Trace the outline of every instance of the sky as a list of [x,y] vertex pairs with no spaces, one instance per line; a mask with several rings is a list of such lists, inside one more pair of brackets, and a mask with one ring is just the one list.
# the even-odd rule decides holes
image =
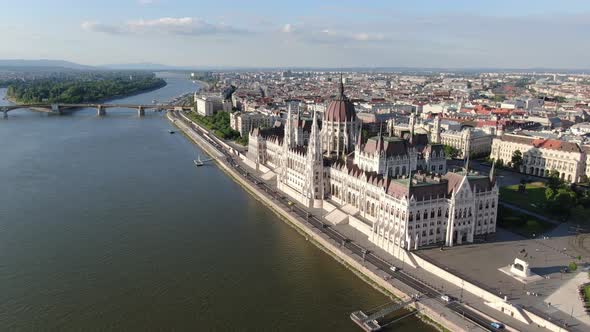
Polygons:
[[92,65],[131,63],[154,63],[179,66],[204,67],[327,67],[331,68],[364,67],[492,68],[553,68],[590,69],[590,0],[296,0],[218,0],[212,1],[190,0],[0,0],[1,59],[57,59]]

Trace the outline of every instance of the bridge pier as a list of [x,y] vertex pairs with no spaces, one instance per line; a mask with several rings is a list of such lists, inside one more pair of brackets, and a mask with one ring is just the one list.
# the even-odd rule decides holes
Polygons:
[[8,116],[8,110],[2,110],[3,116],[3,118],[7,118]]
[[97,116],[105,116],[106,114],[106,109],[100,105],[97,108]]
[[142,117],[143,116],[145,115],[145,111],[143,107],[138,107],[138,116]]

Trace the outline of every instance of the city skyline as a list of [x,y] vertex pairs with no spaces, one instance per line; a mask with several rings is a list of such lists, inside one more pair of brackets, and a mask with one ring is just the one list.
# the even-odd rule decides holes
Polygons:
[[398,1],[376,1],[362,5],[353,1],[299,1],[295,3],[278,3],[267,1],[234,4],[229,1],[207,1],[195,3],[184,0],[163,0],[87,1],[83,3],[61,0],[50,2],[26,0],[10,5],[10,16],[0,21],[0,26],[7,32],[4,36],[6,46],[0,50],[0,59],[57,59],[92,65],[128,63],[151,63],[187,67],[325,67],[332,68],[365,67],[488,68],[524,68],[587,69],[589,65],[584,56],[590,49],[590,44],[585,36],[590,30],[590,3],[574,0],[558,4],[551,1],[534,1],[479,3],[464,1],[437,2],[431,1],[409,4]]

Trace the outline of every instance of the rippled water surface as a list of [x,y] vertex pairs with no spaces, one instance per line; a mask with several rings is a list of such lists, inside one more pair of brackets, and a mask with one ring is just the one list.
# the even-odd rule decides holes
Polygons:
[[[0,119],[0,330],[91,330],[290,331],[359,331],[349,318],[350,312],[383,304],[387,299],[306,240],[244,191],[212,164],[196,169],[192,162],[198,150],[181,135],[167,133],[172,127],[161,113],[148,112],[140,119],[134,110],[108,110],[107,116],[98,118],[94,109],[84,109],[60,117],[20,110],[9,113],[8,119]],[[197,86],[181,77],[167,75],[168,85],[162,89],[119,100],[126,103],[150,103],[154,99],[163,101],[194,90]],[[429,329],[412,317],[396,326],[396,330],[414,331]],[[6,91],[0,90],[0,100]]]

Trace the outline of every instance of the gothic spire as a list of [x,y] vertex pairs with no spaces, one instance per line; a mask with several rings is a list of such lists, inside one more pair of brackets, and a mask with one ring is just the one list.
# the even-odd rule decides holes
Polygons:
[[309,135],[308,154],[308,159],[315,160],[321,160],[322,156],[321,139],[319,130],[318,128],[317,113],[314,109],[313,114],[313,118],[310,136]]
[[384,150],[384,145],[382,133],[382,127],[380,124],[380,127],[378,139],[377,150],[379,154],[383,148]]
[[340,86],[339,84],[340,92],[340,97],[344,98],[344,93],[343,76],[341,72],[340,75]]
[[285,148],[286,149],[287,149],[291,148],[292,140],[292,108],[290,103],[288,106],[287,118],[285,122],[284,133],[284,140],[283,144]]

